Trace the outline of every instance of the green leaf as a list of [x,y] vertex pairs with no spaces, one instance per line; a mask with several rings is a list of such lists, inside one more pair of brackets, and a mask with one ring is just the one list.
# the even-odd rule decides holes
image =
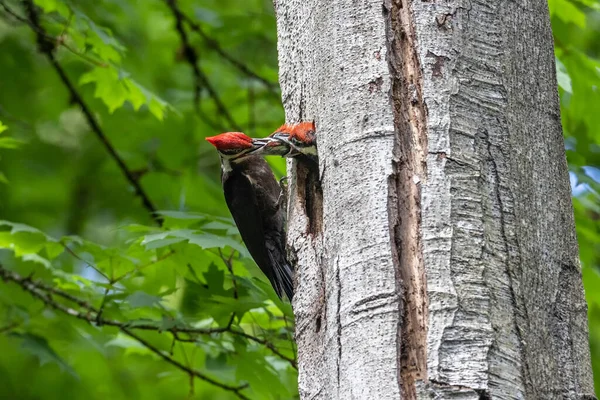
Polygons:
[[147,307],[152,307],[160,303],[162,299],[157,296],[153,296],[141,291],[136,291],[127,297],[126,300],[130,305],[130,306],[134,308]]
[[38,234],[47,237],[45,234],[38,229],[25,224],[17,223],[12,222],[4,220],[0,220],[0,227],[3,226],[9,226],[11,229],[10,233],[15,234],[21,232],[26,232]]
[[209,267],[208,271],[203,274],[208,287],[213,294],[218,295],[226,295],[227,292],[224,289],[224,282],[225,280],[224,275],[224,271],[219,269],[214,263],[211,263]]
[[45,13],[57,12],[64,17],[68,17],[70,14],[70,10],[64,0],[34,0],[34,3],[39,6],[43,9]]
[[260,398],[276,399],[280,396],[289,398],[290,394],[289,390],[284,386],[278,378],[277,372],[270,363],[267,362],[262,354],[249,350],[242,344],[235,346],[239,356],[235,358],[237,367],[236,378],[240,381],[247,381],[253,392]]
[[[0,185],[1,216],[14,222],[0,224],[0,244],[3,267],[38,282],[76,297],[77,302],[52,294],[56,302],[85,313],[88,304],[98,309],[103,304],[103,318],[121,322],[175,360],[232,385],[244,384],[245,377],[235,378],[240,358],[249,357],[262,379],[276,380],[269,395],[260,385],[242,390],[249,398],[297,399],[296,374],[286,363],[278,364],[267,347],[230,334],[180,335],[194,342],[173,344],[169,328],[225,327],[233,314],[232,328],[265,338],[291,356],[285,333],[292,329],[287,303],[281,303],[260,271],[249,258],[223,198],[217,155],[203,138],[231,128],[203,87],[198,111],[194,99],[194,77],[182,53],[174,18],[162,2],[59,0],[35,0],[41,26],[51,40],[55,59],[73,82],[114,148],[157,209],[163,210],[164,226],[157,227],[117,164],[99,143],[80,108],[50,62],[40,62],[35,31],[11,17],[0,20],[0,77],[0,111],[0,163],[0,181],[8,176],[11,185]],[[7,332],[0,336],[0,392],[8,398],[38,398],[46,400],[99,398],[182,399],[190,396],[189,377],[113,326],[90,324],[58,309],[48,308],[19,285],[0,283],[0,327],[20,322],[12,331],[39,334],[81,377],[83,385],[51,364],[41,368]],[[204,32],[243,65],[272,82],[277,83],[276,22],[273,10],[260,1],[236,2],[236,11],[210,3],[179,1],[181,11],[201,25]],[[201,52],[200,66],[234,121],[255,136],[263,136],[285,121],[280,97],[211,50],[210,44],[186,24],[191,45]],[[580,81],[593,71],[590,65],[576,69],[582,62],[569,52],[570,60],[561,59],[571,78],[575,105],[587,96]],[[207,399],[231,396],[208,383],[196,381],[192,398]],[[580,156],[581,166],[593,165],[579,147],[586,145],[579,137],[570,151]],[[29,16],[19,0],[7,0],[8,6],[25,19]],[[285,171],[285,159],[267,160],[276,173]],[[217,249],[232,259],[235,278],[228,271]],[[593,237],[594,225],[582,226],[582,239]],[[584,257],[592,259],[598,251],[587,245]],[[588,210],[593,199],[588,196],[578,204]],[[12,310],[21,306],[26,319]],[[584,127],[591,126],[592,116],[588,114]],[[101,274],[117,280],[109,284]],[[574,49],[584,55],[597,52]],[[292,393],[279,391],[280,383]],[[578,40],[562,40],[575,46]],[[571,125],[571,132],[582,132]],[[137,329],[142,325],[155,329]]]
[[588,304],[593,305],[600,307],[600,291],[594,289],[600,288],[600,274],[593,268],[587,267],[583,267],[582,272],[586,289],[586,297]]
[[194,212],[173,211],[167,210],[162,210],[157,212],[157,214],[171,219],[180,220],[185,220],[202,221],[211,218],[210,216],[205,214]]
[[549,0],[548,2],[551,14],[551,15],[555,15],[562,20],[567,23],[572,23],[583,29],[586,25],[586,17],[584,12],[582,11],[569,0]]
[[61,243],[51,241],[45,244],[45,248],[47,256],[50,260],[52,260],[56,258],[65,251],[64,247]]
[[10,332],[10,336],[21,340],[21,349],[27,353],[32,355],[38,358],[40,365],[43,365],[47,363],[53,363],[59,366],[61,370],[67,372],[73,376],[78,378],[78,377],[74,370],[51,348],[47,340],[43,337],[30,333],[20,333]]
[[229,223],[225,223],[221,221],[212,221],[210,222],[205,224],[201,226],[203,230],[222,230],[227,231],[229,234],[233,228],[234,232],[234,234],[237,230],[237,229],[234,224]]
[[131,355],[135,354],[152,356],[154,358],[158,358],[158,356],[142,344],[136,340],[130,337],[123,334],[119,333],[116,337],[105,344],[106,347],[119,347],[125,349],[125,355]]
[[95,83],[96,85],[94,96],[101,99],[108,108],[111,113],[123,105],[127,98],[127,87],[119,80],[118,71],[110,68],[97,67],[87,73],[82,75],[79,81],[81,85],[88,83]]
[[203,249],[222,248],[228,246],[238,251],[243,255],[247,255],[248,253],[244,246],[239,242],[228,237],[220,236],[209,233],[188,229],[178,229],[144,236],[141,244],[148,249],[166,246],[186,240],[188,243],[196,245]]
[[162,121],[164,117],[165,112],[169,106],[166,102],[160,99],[136,83],[120,70],[107,66],[104,67],[100,66],[89,71],[81,76],[79,82],[82,86],[89,83],[95,83],[95,89],[94,96],[102,100],[108,108],[110,113],[121,107],[127,100],[137,111],[142,105],[146,104],[152,114]]
[[9,149],[15,149],[19,147],[22,143],[22,142],[13,138],[7,137],[2,137],[4,138],[0,138],[0,148]]
[[7,130],[8,128],[7,126],[2,123],[2,121],[0,121],[0,133],[1,133]]
[[79,32],[75,29],[75,33],[83,33],[83,39],[85,42],[86,47],[88,47],[102,59],[106,64],[115,63],[120,63],[122,57],[121,54],[125,49],[114,37],[108,28],[99,26],[90,18],[79,9],[74,9],[74,15],[76,16],[79,27],[83,32]]
[[559,86],[568,93],[572,93],[571,79],[564,65],[560,60],[561,59],[556,58],[556,64],[557,78]]
[[28,261],[40,264],[49,269],[51,268],[51,264],[50,261],[34,253],[30,253],[26,254],[22,254],[24,255],[21,257],[23,261]]

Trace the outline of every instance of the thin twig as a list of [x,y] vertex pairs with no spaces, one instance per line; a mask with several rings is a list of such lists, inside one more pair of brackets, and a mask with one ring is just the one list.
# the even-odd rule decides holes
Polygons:
[[175,250],[170,249],[170,251],[159,257],[155,260],[144,265],[136,268],[123,274],[118,277],[113,279],[113,282],[117,282],[134,273],[140,272],[142,270],[146,268],[156,264],[166,259],[175,254]]
[[152,218],[156,221],[158,225],[162,225],[163,220],[161,216],[156,213],[157,209],[127,166],[99,125],[89,108],[67,75],[65,71],[56,59],[53,52],[54,48],[54,44],[48,39],[47,35],[41,25],[37,11],[32,0],[24,0],[29,21],[37,37],[39,51],[46,56],[52,66],[58,74],[65,87],[67,88],[73,101],[79,105],[93,131],[117,164],[119,168],[134,189],[136,194],[140,197],[144,206],[150,213]]
[[[216,106],[218,111],[225,119],[230,126],[239,131],[243,130],[235,121],[220,98],[217,92],[212,85],[205,74],[199,66],[197,53],[191,45],[183,23],[184,19],[184,15],[178,7],[175,0],[165,0],[168,6],[171,10],[175,19],[175,26],[181,41],[183,48],[183,53],[188,63],[191,67],[193,71],[195,83],[195,93],[194,100],[196,109],[200,114],[200,96],[202,88],[206,89]],[[211,124],[215,123],[209,120]]]
[[[285,355],[276,347],[269,341],[247,333],[241,330],[236,329],[232,328],[227,328],[225,332],[242,337],[259,344],[263,345],[273,352],[276,355],[282,359],[288,362],[293,368],[297,368],[297,364],[295,359]],[[176,333],[178,332],[173,332],[173,336],[174,340],[181,342],[194,343],[198,342],[197,337],[182,338]]]
[[102,271],[94,265],[89,262],[81,257],[72,250],[65,242],[61,240],[60,243],[68,253],[74,257],[82,262],[89,267],[93,269],[99,274],[103,277],[109,282],[112,280]]
[[232,329],[228,332],[243,337],[247,339],[263,345],[273,352],[275,354],[281,358],[289,362],[292,367],[297,369],[297,364],[295,359],[287,356],[282,353],[270,342],[265,339],[262,339],[239,330]]
[[294,341],[292,336],[290,333],[290,327],[289,327],[287,318],[284,314],[283,316],[284,322],[287,329],[286,330],[286,334],[291,346],[294,356],[294,360],[297,359],[297,347],[295,341]]
[[232,252],[228,258],[225,258],[225,257],[222,252],[221,248],[219,248],[218,251],[220,257],[224,263],[230,274],[232,278],[234,292],[233,294],[235,299],[238,299],[238,290],[237,286],[236,277],[234,273],[233,268],[232,260],[236,250],[232,250]]
[[122,332],[133,338],[167,362],[173,365],[192,376],[193,376],[212,384],[225,390],[233,392],[238,398],[248,400],[250,398],[239,392],[249,386],[247,384],[235,386],[226,384],[218,381],[210,377],[199,371],[190,368],[172,358],[160,350],[138,335],[127,328],[121,328]]
[[111,282],[111,286],[107,286],[104,291],[100,306],[97,312],[95,320],[97,325],[102,325],[102,316],[107,300],[107,296],[112,286]]
[[[78,305],[83,308],[91,311],[96,313],[99,311],[95,307],[88,302],[64,291],[45,284],[39,281],[33,281],[30,279],[28,280],[37,288],[63,298],[72,302]],[[29,278],[25,278],[20,281],[22,281]],[[13,278],[12,280],[16,282]]]
[[21,322],[13,322],[9,324],[2,327],[0,327],[0,333],[4,333],[5,332],[10,331],[15,328],[21,325],[23,323]]
[[218,41],[212,38],[207,34],[204,31],[201,25],[193,20],[188,16],[182,13],[181,14],[182,18],[190,27],[194,32],[198,33],[210,48],[212,49],[224,59],[229,62],[244,74],[260,82],[269,89],[271,93],[279,97],[277,93],[278,87],[277,83],[272,82],[253,71],[243,63],[237,60],[230,55],[223,49]]
[[[29,277],[24,277],[14,272],[8,270],[0,265],[0,278],[6,282],[11,281],[16,283],[32,295],[51,307],[66,314],[86,321],[93,324],[100,320],[100,324],[118,326],[121,331],[136,340],[169,363],[175,366],[189,374],[212,384],[225,390],[232,391],[238,398],[247,399],[249,398],[239,392],[248,386],[246,385],[235,386],[222,383],[206,375],[199,371],[191,369],[168,356],[139,336],[131,331],[127,324],[123,323],[113,323],[100,317],[100,313],[94,316],[90,306],[88,313],[84,313],[56,302],[49,294],[43,292],[43,286],[38,282],[34,281]],[[134,329],[141,329],[138,325]],[[152,330],[157,331],[156,326]]]
[[[17,273],[6,269],[0,264],[0,278],[6,282],[13,282],[17,284],[32,295],[51,307],[75,318],[94,324],[99,325],[113,326],[122,329],[129,329],[153,331],[157,332],[166,331],[171,333],[176,340],[184,342],[192,342],[197,340],[190,340],[178,337],[179,333],[194,335],[199,335],[223,333],[227,332],[247,339],[263,345],[270,349],[274,354],[287,361],[295,368],[297,367],[295,359],[286,356],[279,351],[273,344],[268,341],[246,333],[232,327],[233,317],[233,313],[227,325],[223,327],[205,328],[197,328],[186,326],[177,326],[162,330],[157,323],[144,323],[137,321],[132,321],[124,322],[103,318],[99,310],[95,308],[88,303],[59,289],[53,288],[41,282],[31,279],[31,277],[24,277]],[[85,312],[80,311],[57,302],[47,292],[62,297],[73,302],[81,307]]]
[[4,1],[0,1],[0,7],[2,7],[6,13],[12,17],[17,21],[27,25],[38,34],[44,36],[47,40],[63,47],[73,54],[81,58],[88,63],[104,68],[108,67],[108,64],[102,61],[92,58],[87,55],[80,52],[66,43],[64,39],[68,26],[66,26],[62,33],[57,37],[52,36],[43,31],[41,31],[27,19],[21,16],[9,7]]

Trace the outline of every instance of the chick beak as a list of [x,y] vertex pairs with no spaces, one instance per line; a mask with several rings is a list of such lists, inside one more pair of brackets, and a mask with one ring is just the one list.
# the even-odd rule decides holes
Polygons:
[[287,156],[290,151],[290,146],[287,142],[281,139],[276,139],[271,136],[265,138],[253,139],[253,148],[252,152],[265,156],[274,155]]
[[290,136],[288,133],[278,132],[273,134],[270,138],[279,143],[279,146],[285,146],[286,150],[282,156],[287,157],[292,157],[302,153],[300,149],[293,143],[289,140]]

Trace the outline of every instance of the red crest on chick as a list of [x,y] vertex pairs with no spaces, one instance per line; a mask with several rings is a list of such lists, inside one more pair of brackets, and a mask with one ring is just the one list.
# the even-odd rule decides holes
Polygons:
[[316,130],[314,122],[302,122],[297,124],[292,127],[292,131],[290,137],[302,142],[308,144],[312,143],[315,139],[315,132]]
[[251,138],[241,132],[228,132],[217,135],[205,139],[219,150],[238,149],[244,149],[253,147],[253,143]]
[[298,141],[302,142],[308,145],[312,144],[315,140],[315,136],[316,128],[314,122],[301,122],[296,124],[284,124],[274,132],[271,136],[279,133],[284,134],[288,134],[290,139],[294,139]]

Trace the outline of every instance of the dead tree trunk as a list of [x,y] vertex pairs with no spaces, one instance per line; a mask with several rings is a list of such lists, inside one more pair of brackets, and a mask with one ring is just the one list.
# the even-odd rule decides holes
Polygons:
[[381,0],[277,0],[280,78],[287,121],[316,120],[318,135],[319,166],[302,159],[290,164],[289,246],[298,268],[295,304],[301,392],[302,399],[581,399],[593,397],[586,313],[560,119],[551,31],[546,1],[465,0],[435,1]]

